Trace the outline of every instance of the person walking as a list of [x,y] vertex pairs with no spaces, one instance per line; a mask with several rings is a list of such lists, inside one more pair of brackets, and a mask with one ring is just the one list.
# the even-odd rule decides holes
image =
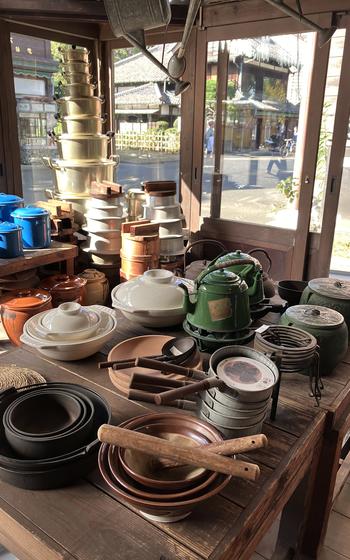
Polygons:
[[212,157],[214,146],[214,122],[215,121],[212,120],[208,121],[208,127],[205,134],[205,138],[206,154],[210,157]]

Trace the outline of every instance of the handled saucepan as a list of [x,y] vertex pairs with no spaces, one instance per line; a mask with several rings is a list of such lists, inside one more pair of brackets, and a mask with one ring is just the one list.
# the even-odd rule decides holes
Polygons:
[[106,121],[106,117],[92,116],[69,116],[61,117],[58,112],[55,116],[56,120],[61,123],[62,131],[63,134],[73,135],[96,134],[103,134],[103,125]]
[[102,105],[105,100],[101,98],[96,96],[90,97],[74,97],[69,96],[65,97],[62,97],[56,100],[59,106],[59,113],[63,116],[79,116],[84,115],[101,116],[102,112]]

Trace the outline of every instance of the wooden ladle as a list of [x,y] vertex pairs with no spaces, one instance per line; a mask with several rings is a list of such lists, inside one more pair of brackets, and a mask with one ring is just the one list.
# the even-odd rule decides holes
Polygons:
[[179,446],[162,439],[146,434],[106,424],[103,424],[98,431],[98,437],[100,441],[108,444],[118,446],[127,449],[131,449],[148,454],[152,456],[162,457],[187,464],[192,464],[212,471],[234,476],[253,481],[257,480],[260,474],[260,470],[258,465],[221,456],[200,448],[193,447],[193,448]]

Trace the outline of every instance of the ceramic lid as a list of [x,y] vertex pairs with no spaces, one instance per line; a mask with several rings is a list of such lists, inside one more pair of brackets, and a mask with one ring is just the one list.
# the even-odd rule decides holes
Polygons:
[[22,203],[23,201],[23,199],[15,195],[8,194],[4,193],[0,193],[0,206],[8,205],[6,204],[12,205],[15,203]]
[[22,290],[17,292],[15,296],[8,296],[4,303],[7,308],[15,310],[20,309],[31,309],[45,304],[51,301],[51,295],[47,293],[41,291],[37,289],[30,290]]
[[100,321],[98,313],[89,309],[89,307],[84,307],[75,302],[66,302],[51,310],[45,313],[41,321],[43,327],[44,327],[50,332],[58,332],[62,334],[67,334],[82,330],[90,329],[92,327],[97,326]]
[[238,391],[242,390],[252,392],[262,391],[273,387],[276,382],[276,378],[272,370],[264,364],[251,358],[241,357],[236,356],[227,358],[221,361],[216,368],[218,377],[225,382],[227,386]]
[[88,268],[90,269],[85,269],[79,276],[87,280],[87,282],[91,282],[99,280],[104,280],[106,277],[104,273],[95,269],[92,269]]
[[23,218],[36,218],[42,216],[48,216],[50,215],[48,211],[42,208],[34,207],[26,207],[24,208],[18,208],[14,211],[11,214],[12,217]]
[[80,288],[86,286],[87,280],[83,278],[74,275],[58,274],[49,276],[49,277],[41,283],[41,287],[46,290],[68,290],[74,288]]
[[242,283],[241,278],[236,274],[232,272],[227,269],[219,269],[207,274],[203,279],[201,283],[213,285],[220,284],[224,284],[231,285],[236,284],[238,285]]
[[19,231],[23,229],[22,227],[17,225],[13,223],[7,222],[3,222],[1,223],[0,224],[0,233],[7,233],[13,231]]
[[291,306],[285,311],[285,315],[289,320],[312,327],[323,328],[331,328],[340,326],[344,322],[344,318],[338,311],[321,306],[313,305],[304,305]]
[[308,285],[311,290],[316,293],[324,296],[337,299],[350,300],[350,280],[341,280],[334,278],[317,278],[309,281]]

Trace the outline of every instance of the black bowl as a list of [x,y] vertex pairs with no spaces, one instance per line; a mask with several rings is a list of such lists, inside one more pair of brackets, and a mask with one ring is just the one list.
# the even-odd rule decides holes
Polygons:
[[[86,402],[76,395],[57,389],[43,388],[23,395],[15,400],[5,411],[3,418],[6,439],[12,448],[20,457],[34,459],[44,459],[67,453],[83,446],[86,442],[92,428],[94,413],[94,407],[90,400]],[[62,397],[67,402],[71,399],[76,399],[82,413],[79,420],[71,428],[51,436],[44,432],[44,422],[39,418],[41,410],[36,407],[43,405],[43,409],[47,410],[46,401],[52,402],[53,395],[57,398]],[[17,425],[25,426],[26,415],[31,413],[34,420],[31,425],[33,430],[37,427],[39,432],[38,436],[34,433],[27,434],[17,430]],[[53,427],[54,422],[50,421]]]
[[[100,425],[111,422],[111,409],[105,399],[90,389],[79,385],[67,383],[50,383],[45,385],[39,385],[23,389],[9,389],[0,393],[0,479],[19,487],[30,489],[44,489],[55,488],[69,484],[81,476],[85,475],[97,465],[97,455],[100,443],[97,437],[97,432]],[[48,459],[30,460],[21,458],[16,455],[6,441],[4,434],[4,429],[1,421],[4,411],[20,394],[38,389],[38,387],[44,387],[60,389],[79,396],[89,398],[93,404],[95,411],[92,428],[86,445],[69,453]]]
[[293,306],[299,304],[302,293],[309,283],[307,281],[291,280],[283,280],[278,282],[278,293],[282,299],[286,300],[289,306]]

